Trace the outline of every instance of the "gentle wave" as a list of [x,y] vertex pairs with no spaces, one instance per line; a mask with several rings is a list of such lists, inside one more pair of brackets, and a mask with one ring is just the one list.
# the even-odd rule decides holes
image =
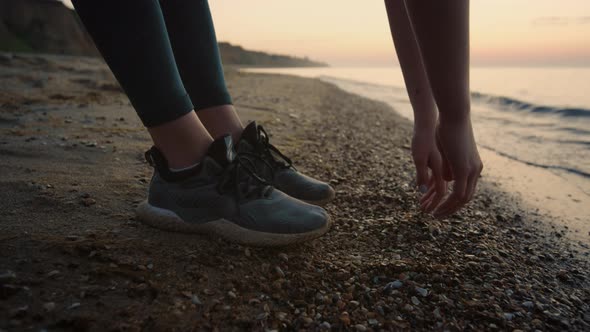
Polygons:
[[526,111],[534,113],[554,114],[565,117],[577,117],[590,118],[590,109],[579,108],[561,107],[542,105],[538,105],[524,101],[503,96],[495,96],[477,92],[473,92],[471,95],[473,101],[492,105],[496,108],[507,110],[517,110]]
[[488,145],[482,144],[477,144],[483,147],[494,152],[499,155],[510,159],[519,162],[523,163],[527,165],[541,168],[546,169],[560,170],[569,173],[578,175],[586,178],[590,178],[590,173],[574,168],[565,166],[557,165],[549,165],[531,161],[525,160],[508,153],[499,150]]

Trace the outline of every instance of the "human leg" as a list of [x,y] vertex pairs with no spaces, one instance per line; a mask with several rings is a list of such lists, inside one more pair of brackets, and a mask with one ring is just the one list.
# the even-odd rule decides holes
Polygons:
[[74,0],[73,3],[81,19],[113,73],[128,96],[138,115],[152,136],[154,143],[168,159],[171,168],[181,168],[197,163],[204,155],[213,140],[194,113],[191,101],[184,87],[176,66],[159,4],[154,0],[143,1],[131,0],[122,2],[113,0],[91,1]]
[[292,198],[276,190],[257,175],[248,157],[235,152],[230,135],[214,141],[192,110],[192,103],[185,90],[175,63],[159,4],[156,0],[96,1],[80,1],[73,1],[80,16],[105,59],[122,86],[154,140],[155,146],[146,153],[146,159],[155,169],[149,188],[148,199],[138,206],[139,219],[149,225],[170,230],[203,232],[224,237],[231,241],[253,245],[281,245],[304,241],[321,235],[329,229],[330,219],[324,210]]
[[160,1],[172,47],[180,74],[193,103],[198,116],[213,138],[217,138],[230,133],[236,143],[239,140],[243,127],[241,122],[232,104],[231,98],[226,85],[213,22],[207,0],[186,1],[182,0],[165,0]]

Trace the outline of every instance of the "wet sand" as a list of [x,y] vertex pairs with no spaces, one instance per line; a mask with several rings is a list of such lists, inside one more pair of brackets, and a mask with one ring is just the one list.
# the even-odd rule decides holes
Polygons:
[[364,99],[317,80],[277,75],[245,74],[230,70],[226,75],[238,110],[244,121],[256,119],[270,131],[273,142],[295,161],[297,169],[334,184],[338,198],[327,207],[335,222],[331,231],[320,239],[300,246],[274,249],[248,248],[203,236],[161,232],[137,222],[132,209],[144,198],[151,171],[142,158],[150,143],[149,138],[106,66],[98,59],[48,56],[0,56],[0,330],[175,330],[349,329],[354,330],[518,330],[588,330],[590,326],[589,249],[567,240],[565,228],[545,229],[534,211],[523,210],[519,200],[500,191],[484,177],[481,191],[467,209],[445,220],[436,220],[416,210],[417,194],[412,186],[413,168],[409,153],[410,124],[382,103]]

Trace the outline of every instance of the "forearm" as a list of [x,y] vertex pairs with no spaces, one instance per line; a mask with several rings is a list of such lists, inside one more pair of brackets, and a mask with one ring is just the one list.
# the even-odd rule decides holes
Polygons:
[[406,1],[407,9],[418,41],[431,89],[437,104],[441,121],[461,121],[469,118],[470,108],[469,79],[469,0],[449,0],[441,1],[419,0]]
[[408,94],[414,114],[414,124],[417,129],[434,131],[437,119],[436,105],[429,84],[417,41],[413,32],[406,8],[403,0],[385,0],[386,8],[389,20],[389,24],[397,55],[403,75]]

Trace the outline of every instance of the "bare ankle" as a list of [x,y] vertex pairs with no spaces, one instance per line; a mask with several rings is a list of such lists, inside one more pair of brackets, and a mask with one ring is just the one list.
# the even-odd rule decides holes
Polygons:
[[166,159],[170,168],[180,169],[185,168],[200,162],[205,155],[213,139],[200,121],[195,112],[191,112],[177,119],[154,127],[147,128],[152,137],[154,144],[162,153]]
[[237,114],[233,105],[221,105],[198,110],[197,113],[199,118],[214,140],[225,135],[230,134],[235,143],[239,140],[243,130],[243,126]]

